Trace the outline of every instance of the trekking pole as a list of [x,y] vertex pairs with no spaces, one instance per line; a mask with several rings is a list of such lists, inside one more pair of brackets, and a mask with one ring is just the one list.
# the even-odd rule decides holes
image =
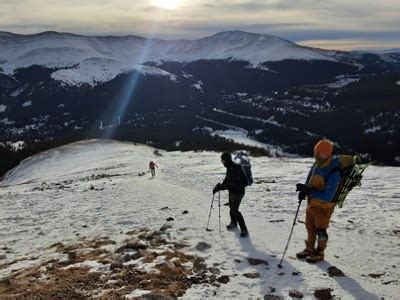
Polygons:
[[218,197],[219,213],[219,232],[221,235],[221,212],[220,197],[220,192],[218,192]]
[[283,254],[279,264],[278,265],[279,268],[282,268],[282,263],[287,250],[291,239],[294,228],[299,211],[302,201],[303,200],[299,200],[299,204],[297,209],[293,223],[288,240]]
[[206,231],[212,231],[212,230],[208,228],[210,220],[212,210],[213,206],[214,198],[215,194],[213,194],[212,201],[211,200],[211,205],[208,218],[207,224]]

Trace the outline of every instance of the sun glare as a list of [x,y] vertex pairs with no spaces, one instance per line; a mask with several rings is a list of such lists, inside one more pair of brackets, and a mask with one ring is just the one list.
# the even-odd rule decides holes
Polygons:
[[178,8],[182,1],[183,0],[155,0],[154,3],[155,6],[166,9],[174,9]]

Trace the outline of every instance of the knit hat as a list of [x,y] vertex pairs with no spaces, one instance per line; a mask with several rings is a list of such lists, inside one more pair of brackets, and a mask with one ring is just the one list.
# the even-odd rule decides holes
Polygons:
[[226,162],[230,162],[232,161],[232,157],[230,153],[226,152],[224,152],[221,156],[221,160],[225,161]]
[[333,153],[333,144],[331,141],[324,139],[322,140],[321,140],[315,145],[314,150],[314,155],[318,156],[322,158],[326,158],[330,157]]

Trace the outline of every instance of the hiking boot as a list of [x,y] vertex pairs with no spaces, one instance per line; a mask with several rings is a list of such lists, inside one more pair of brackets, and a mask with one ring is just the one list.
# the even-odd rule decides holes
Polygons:
[[299,259],[304,259],[308,257],[313,254],[314,254],[314,250],[308,249],[307,248],[302,251],[297,253],[296,252],[296,257]]
[[316,263],[320,261],[323,261],[324,259],[324,253],[322,252],[317,252],[313,254],[306,257],[306,261],[309,263]]
[[249,235],[248,231],[241,231],[240,236],[240,237],[244,238],[249,236]]
[[296,254],[296,257],[299,259],[303,259],[313,254],[314,254],[315,251],[313,246],[311,246],[313,245],[307,242],[309,241],[305,241],[306,247],[304,250]]
[[306,261],[310,263],[316,263],[320,261],[324,260],[324,250],[326,247],[327,241],[325,240],[320,241],[319,239],[318,244],[319,245],[317,248],[314,253],[306,257]]
[[237,224],[235,223],[231,223],[226,226],[227,230],[233,230],[237,228]]

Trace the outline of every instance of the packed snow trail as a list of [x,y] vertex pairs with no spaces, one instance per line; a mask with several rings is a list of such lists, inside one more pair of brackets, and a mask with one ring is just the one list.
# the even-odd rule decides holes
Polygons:
[[[219,153],[201,152],[159,152],[161,156],[156,155],[152,147],[109,141],[84,141],[42,153],[26,160],[7,176],[0,189],[0,255],[6,255],[2,263],[22,258],[20,262],[0,270],[0,276],[55,255],[47,247],[58,242],[74,242],[80,237],[107,235],[111,238],[137,227],[159,228],[172,216],[173,236],[184,240],[192,246],[185,252],[205,257],[209,266],[216,265],[231,280],[219,288],[206,285],[196,285],[186,292],[186,297],[262,297],[275,287],[275,294],[287,297],[290,290],[297,289],[310,299],[317,288],[333,288],[332,294],[343,298],[374,299],[381,297],[396,299],[399,288],[399,241],[400,191],[392,178],[399,178],[399,168],[371,166],[365,173],[362,188],[354,190],[347,199],[344,208],[335,211],[328,233],[330,237],[325,261],[314,266],[294,259],[294,253],[304,248],[305,229],[303,224],[295,226],[292,240],[281,270],[277,267],[289,233],[297,206],[296,183],[304,180],[311,163],[308,159],[280,158],[252,158],[253,172],[255,184],[248,188],[241,209],[249,228],[250,238],[239,238],[239,232],[226,232],[225,225],[229,222],[226,191],[221,193],[222,234],[218,233],[218,205],[214,204],[210,224],[212,232],[205,231],[214,185],[224,179],[225,169],[220,162]],[[146,172],[151,159],[160,166],[153,180],[149,180],[150,173],[139,177],[139,172]],[[330,264],[340,268],[347,277],[329,277],[326,272]],[[251,266],[247,261],[248,257],[268,260],[268,265]],[[195,249],[199,241],[211,244],[211,249],[200,251]],[[243,273],[260,273],[260,278],[245,278]],[[305,204],[300,209],[299,221],[304,220]],[[378,279],[368,276],[375,273],[383,274]],[[188,209],[188,214],[181,213]]]

